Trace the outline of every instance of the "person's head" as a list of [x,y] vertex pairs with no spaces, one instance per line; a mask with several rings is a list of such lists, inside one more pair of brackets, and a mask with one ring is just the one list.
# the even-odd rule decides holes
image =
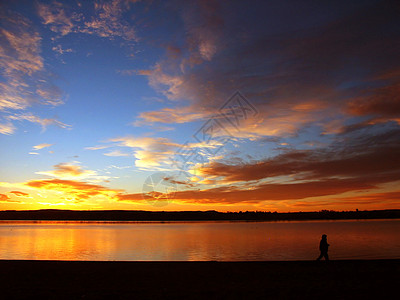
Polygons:
[[327,237],[326,233],[325,235],[324,233],[322,236],[323,239],[326,239]]

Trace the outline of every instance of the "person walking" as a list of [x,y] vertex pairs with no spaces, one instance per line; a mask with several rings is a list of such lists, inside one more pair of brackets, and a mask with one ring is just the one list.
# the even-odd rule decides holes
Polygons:
[[319,261],[323,256],[327,261],[329,260],[328,251],[328,247],[330,246],[327,242],[327,235],[325,234],[323,234],[319,245],[320,255],[317,259]]

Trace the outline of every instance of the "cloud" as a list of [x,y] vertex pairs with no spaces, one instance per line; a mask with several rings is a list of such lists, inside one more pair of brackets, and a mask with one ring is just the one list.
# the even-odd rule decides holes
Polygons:
[[361,206],[368,207],[369,210],[374,209],[395,209],[400,207],[399,198],[399,191],[376,191],[370,192],[355,193],[351,196],[341,197],[335,197],[331,199],[321,200],[309,200],[283,201],[290,207],[294,209],[319,209],[323,206],[326,210],[328,207],[332,207],[338,211],[338,208],[343,209],[347,209],[350,207],[353,209]]
[[38,32],[33,31],[28,20],[19,15],[14,14],[15,20],[11,19],[11,16],[6,17],[6,27],[1,28],[2,38],[1,65],[4,69],[4,73],[8,75],[15,72],[31,75],[35,72],[39,71],[43,69],[43,60],[40,54],[40,46],[41,38]]
[[[249,187],[231,185],[203,190],[195,189],[191,189],[183,191],[176,191],[172,200],[176,203],[229,205],[238,204],[249,204],[256,205],[269,202],[274,203],[278,201],[283,203],[292,200],[288,205],[293,207],[300,206],[306,206],[323,207],[325,202],[329,204],[335,203],[344,205],[349,204],[363,204],[396,203],[399,191],[383,191],[373,192],[376,187],[370,183],[349,179],[342,180],[335,178],[319,181],[305,182],[286,184],[277,184],[265,183],[257,186]],[[104,197],[112,201],[124,201],[140,203],[144,201],[143,193],[127,193],[123,190],[111,189],[101,185],[72,180],[54,179],[48,179],[44,180],[34,180],[24,183],[25,187],[40,190],[57,192],[59,197],[67,199],[72,199],[78,202],[86,201],[95,197]],[[350,197],[330,198],[328,199],[324,196],[329,196],[336,195],[351,191],[363,191],[364,193],[357,196]],[[175,184],[182,185],[191,188],[195,186],[182,181],[175,181]],[[0,201],[10,201],[10,196],[4,195]],[[320,200],[314,197],[324,197],[328,200]],[[304,199],[309,202],[298,201]]]
[[326,203],[327,205],[350,204],[359,204],[357,203],[369,204],[373,205],[374,204],[378,204],[388,202],[399,205],[400,195],[400,191],[389,191],[387,192],[378,192],[365,194],[357,196],[349,197],[342,197],[340,198],[336,201],[332,201],[332,203]]
[[398,122],[400,125],[400,81],[378,88],[374,89],[367,95],[358,97],[351,100],[348,104],[348,111],[352,114],[359,116],[369,116],[373,118],[367,122],[371,124],[378,122],[384,122],[392,120]]
[[64,49],[62,47],[59,43],[58,45],[53,47],[52,50],[61,55],[63,55],[65,53],[69,53],[74,52],[73,49],[70,48]]
[[[373,126],[369,125],[367,136],[363,128],[341,134],[328,146],[322,145],[312,150],[302,150],[290,149],[272,158],[233,165],[220,162],[214,160],[198,170],[200,175],[207,177],[198,184],[216,184],[231,183],[227,185],[200,190],[191,182],[185,186],[190,189],[176,192],[174,202],[196,204],[234,204],[243,203],[254,204],[267,203],[264,201],[295,201],[287,205],[292,206],[297,202],[300,208],[302,202],[297,200],[308,199],[303,205],[310,207],[320,207],[319,202],[327,201],[331,204],[335,202],[338,206],[353,205],[376,205],[373,207],[384,207],[378,205],[395,205],[398,192],[383,191],[382,185],[400,180],[400,174],[398,168],[400,164],[398,156],[399,149],[400,132],[398,126],[384,127],[377,125]],[[140,201],[142,195],[133,193],[117,195],[120,201]],[[344,197],[345,193],[356,193],[352,197]],[[234,181],[238,185],[231,185]],[[193,144],[193,147],[202,146]]]
[[[205,157],[200,160],[203,161],[210,154],[204,153],[203,149],[212,149],[220,147],[223,145],[219,141],[189,143],[182,144],[176,143],[167,138],[157,137],[159,138],[149,137],[139,137],[128,136],[109,139],[109,142],[113,144],[103,146],[91,147],[85,149],[96,150],[111,147],[127,147],[133,149],[133,155],[136,159],[135,162],[135,166],[144,170],[152,169],[157,170],[174,168],[175,157],[176,155],[191,156],[195,154],[191,159],[199,159],[198,155]],[[130,155],[117,150],[116,150],[103,154],[109,156],[128,156]]]
[[87,147],[84,149],[88,150],[98,150],[105,149],[111,147],[110,145],[99,145],[101,146]]
[[15,127],[12,123],[8,122],[9,123],[0,123],[0,133],[6,135],[10,135],[14,133],[16,128]]
[[118,150],[116,150],[106,153],[104,153],[105,156],[116,157],[122,157],[131,156],[130,154],[126,153],[124,153]]
[[18,197],[29,197],[29,194],[24,192],[18,191],[11,191],[9,192],[17,196]]
[[141,75],[148,76],[152,74],[152,71],[150,70],[138,70],[137,69],[136,74]]
[[[32,180],[22,183],[14,183],[0,182],[0,187],[10,188],[27,189],[32,191],[30,194],[15,190],[8,192],[18,197],[24,197],[35,198],[35,193],[40,197],[52,199],[55,201],[47,204],[57,204],[61,205],[65,204],[65,201],[74,201],[78,203],[90,200],[94,201],[96,197],[104,198],[110,201],[115,201],[119,195],[123,195],[125,191],[123,190],[109,188],[99,184],[85,182],[83,181],[54,178],[55,179],[44,179]],[[16,200],[5,194],[0,194],[0,202],[21,202]]]
[[42,130],[46,130],[46,128],[50,125],[55,125],[60,128],[66,129],[70,129],[71,125],[66,124],[54,118],[42,118],[34,115],[30,113],[26,113],[24,114],[20,114],[8,115],[6,118],[10,120],[19,121],[27,121],[41,125],[42,129]]
[[220,47],[222,31],[224,24],[223,14],[220,3],[219,1],[212,0],[208,1],[194,1],[184,6],[184,10],[182,15],[187,31],[189,34],[187,42],[189,48],[193,53],[192,55],[198,54],[204,61],[210,61],[217,52],[219,47]]
[[138,119],[134,124],[136,126],[146,125],[156,123],[162,123],[175,124],[191,122],[206,119],[204,118],[210,117],[214,113],[206,112],[191,112],[186,108],[172,109],[174,108],[164,108],[158,111],[143,112],[139,114]]
[[111,178],[108,176],[104,176],[98,175],[97,171],[89,170],[85,170],[80,166],[74,163],[60,163],[53,166],[55,170],[49,171],[42,171],[36,172],[36,174],[45,175],[58,178],[65,179],[85,179],[89,181],[96,182]]
[[0,194],[0,202],[20,202],[19,200],[15,200],[9,197],[8,195],[4,194]]
[[[390,131],[375,126],[375,136],[365,136],[361,132],[342,135],[328,147],[322,147],[312,150],[289,150],[272,158],[248,163],[231,165],[213,161],[198,169],[196,174],[206,178],[199,184],[217,184],[221,186],[213,188],[199,189],[189,181],[191,189],[175,192],[174,201],[178,203],[207,204],[230,204],[247,203],[251,204],[264,203],[264,201],[283,201],[327,197],[340,196],[344,193],[360,191],[359,199],[378,190],[384,184],[400,180],[400,173],[398,167],[400,163],[398,155],[399,151],[400,130],[395,127]],[[139,201],[141,194],[125,194],[117,198],[122,201]],[[385,192],[380,192],[380,199],[390,201],[392,194]]]
[[31,113],[19,114],[15,111],[26,110],[31,106],[35,104],[54,106],[63,104],[63,92],[51,82],[51,77],[44,67],[44,61],[41,55],[41,37],[31,22],[24,17],[16,13],[6,10],[1,15],[3,21],[0,38],[0,59],[1,75],[4,79],[0,84],[0,111],[2,118],[8,120],[7,124],[2,122],[0,134],[13,134],[16,129],[11,121],[16,120],[26,120],[39,123],[44,127],[49,123],[61,125],[66,125],[58,121],[36,117]]
[[163,178],[163,181],[166,181],[172,184],[177,185],[181,185],[187,187],[193,187],[195,186],[193,182],[192,181],[184,180],[180,180],[177,178],[173,176],[167,176]]
[[[380,178],[381,176],[392,181],[397,179],[400,174],[397,167],[400,163],[399,157],[395,154],[400,150],[400,130],[397,128],[390,131],[376,133],[373,137],[354,134],[345,136],[341,136],[342,142],[339,138],[328,147],[311,150],[289,150],[277,156],[263,160],[256,161],[246,164],[234,165],[213,161],[197,171],[204,176],[221,177],[221,180],[229,182],[269,179],[281,176],[291,176],[292,180],[319,180],[325,178],[358,178],[363,181],[370,177]],[[392,174],[392,179],[386,176],[386,174]]]
[[15,14],[9,15],[1,15],[4,21],[1,31],[0,39],[1,43],[0,50],[0,59],[1,73],[6,80],[0,84],[0,110],[14,109],[14,110],[27,108],[33,100],[27,87],[26,77],[29,77],[35,73],[43,70],[43,60],[40,54],[40,46],[41,38],[38,32],[34,31],[29,21],[20,15]]
[[102,2],[95,2],[95,8],[96,16],[91,21],[85,22],[86,28],[83,32],[92,33],[96,34],[101,37],[113,37],[118,36],[124,39],[129,41],[133,41],[137,39],[136,34],[136,30],[132,26],[122,19],[122,15],[125,10],[130,7],[122,0],[112,0],[114,1]]
[[[198,119],[192,116],[205,112],[216,112],[235,90],[241,91],[259,111],[259,119],[241,123],[239,137],[296,136],[303,129],[312,125],[320,127],[323,133],[325,123],[331,123],[330,133],[337,132],[351,118],[368,112],[357,113],[346,108],[348,102],[359,97],[373,86],[381,86],[395,95],[397,89],[389,77],[382,78],[399,63],[399,32],[391,30],[396,21],[397,4],[393,2],[377,3],[370,5],[357,3],[352,7],[345,7],[344,2],[338,4],[344,11],[338,9],[331,4],[311,6],[309,2],[300,4],[294,1],[290,2],[293,7],[297,7],[298,14],[287,16],[287,10],[280,5],[269,5],[251,6],[240,3],[229,5],[207,1],[202,4],[187,4],[179,1],[180,12],[186,26],[187,40],[185,45],[171,45],[180,49],[173,54],[167,49],[165,56],[153,66],[148,76],[149,84],[168,98],[179,104],[176,108],[143,113],[138,116],[144,122],[191,122]],[[386,103],[392,108],[398,101],[394,97],[381,105],[382,110]],[[200,48],[216,50],[201,53]],[[197,52],[196,63],[188,63],[189,58],[193,61]],[[243,17],[252,15],[252,23]],[[325,18],[314,18],[321,15],[330,16]],[[270,26],[265,26],[263,19],[268,21]],[[368,109],[378,109],[375,104]],[[380,32],[388,32],[383,38]],[[281,20],[287,20],[284,25]]]
[[153,129],[158,132],[169,131],[175,130],[175,128],[174,127],[162,126],[154,126]]
[[33,149],[36,150],[41,150],[41,149],[53,146],[53,144],[43,143],[41,144],[40,144],[33,146]]
[[352,180],[346,180],[330,179],[317,182],[311,182],[284,184],[276,184],[270,183],[262,184],[253,188],[246,189],[230,186],[196,191],[192,193],[192,191],[186,191],[178,194],[175,198],[184,200],[188,202],[195,200],[194,202],[207,203],[227,203],[231,204],[238,203],[258,203],[263,201],[278,200],[290,200],[303,199],[311,197],[319,197],[329,195],[335,195],[354,190],[369,189],[375,187],[368,184],[356,182],[352,182]]
[[[230,204],[257,204],[266,203],[270,201],[279,201],[296,200],[294,201],[310,198],[312,202],[316,201],[314,205],[318,206],[318,197],[331,196],[328,202],[332,202],[332,196],[334,196],[353,191],[363,191],[364,193],[377,188],[377,186],[373,184],[352,179],[329,179],[325,180],[285,184],[271,183],[267,183],[249,188],[245,188],[231,185],[207,189],[193,189],[175,192],[173,200],[176,203],[201,204],[215,204],[219,205]],[[142,198],[142,194],[138,193],[120,194],[116,196],[119,201],[130,201],[137,202]],[[380,201],[393,199],[393,194],[381,192],[380,194]],[[343,202],[347,201],[344,198]]]
[[38,189],[43,190],[57,191],[62,193],[68,198],[73,198],[77,202],[81,202],[91,198],[91,197],[102,196],[111,199],[117,194],[119,193],[119,190],[109,189],[104,186],[71,180],[53,179],[47,180],[33,180],[26,183],[27,186]]
[[138,202],[144,201],[143,200],[143,195],[140,193],[134,193],[130,194],[118,194],[116,197],[117,200],[120,201]]
[[37,4],[38,15],[42,18],[44,24],[49,25],[51,30],[55,32],[59,33],[64,36],[74,31],[75,26],[73,22],[80,19],[80,15],[75,13],[70,16],[67,15],[61,3],[53,2],[52,5],[48,5],[41,3]]
[[117,74],[118,73],[125,76],[130,76],[135,75],[139,72],[135,69],[127,69],[125,70],[117,70]]
[[84,174],[87,174],[87,171],[82,170],[80,166],[70,164],[66,163],[61,163],[53,166],[55,169],[54,174],[61,175],[63,175],[80,176]]
[[140,168],[147,169],[156,169],[160,168],[164,165],[170,163],[170,158],[174,153],[175,148],[181,145],[172,142],[166,138],[159,138],[145,137],[137,138],[129,136],[123,137],[110,139],[110,142],[118,143],[119,146],[133,148],[134,150],[134,157],[136,158],[135,165]]
[[[176,193],[175,199],[186,202],[205,203],[226,203],[231,204],[238,203],[293,200],[338,195],[348,192],[362,191],[365,193],[355,197],[360,199],[372,191],[377,190],[384,184],[400,180],[400,173],[398,168],[400,161],[397,154],[400,150],[400,130],[396,128],[389,131],[384,131],[377,126],[375,130],[380,129],[374,136],[365,136],[361,133],[353,133],[341,136],[328,147],[311,150],[289,150],[272,158],[241,164],[228,164],[216,161],[212,161],[196,170],[196,175],[204,177],[202,184],[218,184],[223,186],[209,189],[180,191]],[[390,200],[391,193],[381,192],[379,198]]]
[[0,194],[0,201],[8,202],[10,199],[10,197],[8,195],[4,194]]
[[[49,26],[50,30],[63,36],[73,33],[86,33],[112,39],[116,37],[119,37],[127,41],[137,41],[136,29],[123,18],[123,14],[130,9],[130,5],[129,1],[121,0],[113,0],[111,1],[94,1],[93,14],[91,17],[88,13],[79,12],[79,7],[74,11],[67,5],[56,2],[49,4],[39,3],[37,7],[38,13],[44,24]],[[53,50],[60,52],[61,46]],[[68,51],[62,51],[62,54]]]

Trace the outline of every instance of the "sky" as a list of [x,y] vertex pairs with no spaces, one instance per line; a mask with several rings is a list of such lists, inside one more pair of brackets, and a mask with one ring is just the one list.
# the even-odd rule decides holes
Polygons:
[[399,209],[400,205],[400,9],[399,1],[342,1],[292,0],[250,1],[176,0],[44,1],[13,0],[0,3],[0,210],[61,209],[97,210],[102,209],[154,210],[291,211]]

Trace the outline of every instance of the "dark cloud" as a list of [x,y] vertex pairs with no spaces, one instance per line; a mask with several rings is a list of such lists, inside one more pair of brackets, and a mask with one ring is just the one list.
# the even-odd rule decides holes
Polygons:
[[361,136],[349,135],[336,140],[333,144],[326,148],[321,148],[313,150],[290,150],[284,153],[262,161],[258,161],[248,164],[234,165],[226,164],[219,162],[213,162],[199,171],[205,176],[215,176],[222,177],[222,181],[247,181],[265,179],[280,176],[291,176],[296,175],[294,179],[318,180],[322,178],[342,177],[363,178],[367,176],[373,177],[387,174],[391,174],[391,181],[400,179],[400,132],[398,128],[391,131],[385,132],[369,136]]
[[194,185],[194,184],[188,181],[183,180],[179,180],[173,177],[164,177],[163,180],[164,180],[171,183],[172,184],[179,185],[183,185],[189,187],[193,187]]
[[365,115],[374,117],[374,121],[386,120],[395,119],[400,125],[400,75],[399,77],[399,81],[390,85],[374,89],[369,95],[362,97],[356,98],[348,103],[348,109],[351,114],[364,116]]
[[[370,182],[366,182],[356,179],[328,179],[319,181],[285,184],[273,184],[267,183],[258,185],[248,189],[244,189],[239,186],[224,186],[216,188],[197,190],[193,190],[179,191],[174,194],[173,201],[188,203],[215,204],[235,204],[240,203],[255,204],[263,201],[280,200],[278,201],[303,199],[311,197],[317,197],[335,195],[350,191],[361,190],[367,190],[375,188],[377,183],[385,182],[388,178],[376,178]],[[142,200],[142,194],[130,194],[118,195],[118,200],[123,201],[131,201],[136,202]]]
[[[169,108],[167,115],[165,110],[141,113],[142,124],[155,122],[172,123],[192,122],[217,110],[234,91],[239,90],[258,108],[260,117],[257,127],[244,123],[241,128],[243,136],[276,136],[293,135],[309,124],[320,124],[329,128],[326,133],[338,132],[345,123],[346,118],[393,112],[392,108],[398,106],[397,86],[393,79],[394,71],[400,64],[400,41],[399,6],[397,1],[356,1],[350,5],[343,1],[318,3],[314,1],[279,3],[274,1],[258,2],[257,6],[235,1],[227,4],[212,5],[210,21],[200,21],[203,11],[190,11],[191,21],[188,33],[190,39],[193,28],[200,28],[206,44],[215,44],[215,52],[209,60],[205,59],[190,63],[184,49],[180,48],[181,56],[161,60],[148,75],[150,84],[172,100],[181,100],[185,107]],[[368,100],[369,104],[364,104],[364,100],[356,100],[377,88],[376,92],[395,97],[377,96],[380,100]],[[182,117],[195,114],[195,118]],[[189,46],[189,53],[195,51]]]

